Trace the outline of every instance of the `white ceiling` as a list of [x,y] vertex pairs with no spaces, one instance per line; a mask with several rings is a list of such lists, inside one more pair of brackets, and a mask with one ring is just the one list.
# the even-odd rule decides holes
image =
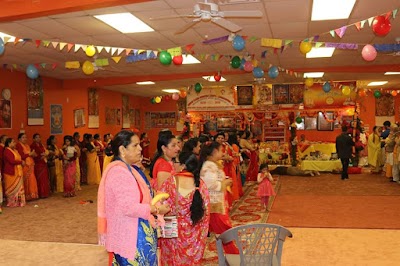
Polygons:
[[[310,22],[312,0],[251,0],[246,4],[219,5],[220,10],[260,10],[263,14],[263,18],[247,19],[232,18],[228,19],[244,28],[238,34],[250,37],[294,40],[293,45],[281,53],[274,54],[273,49],[260,46],[260,40],[251,43],[247,40],[245,49],[240,52],[235,51],[230,42],[208,45],[201,44],[205,40],[228,35],[228,31],[212,23],[200,22],[182,34],[174,35],[175,31],[191,20],[184,18],[176,18],[157,20],[149,19],[164,16],[191,14],[196,0],[162,0],[75,12],[0,23],[0,31],[17,37],[70,43],[152,50],[166,49],[180,46],[184,48],[188,44],[196,44],[193,48],[196,57],[202,54],[235,55],[244,56],[252,53],[266,71],[270,64],[286,69],[295,69],[300,73],[309,69],[314,71],[330,69],[324,76],[323,81],[361,80],[361,84],[374,80],[389,80],[388,88],[400,88],[400,80],[395,76],[389,77],[383,75],[384,70],[400,71],[399,56],[379,53],[375,62],[364,62],[360,52],[365,43],[391,44],[396,43],[395,39],[400,36],[400,18],[391,19],[392,29],[386,37],[376,37],[367,23],[363,29],[359,31],[353,26],[349,26],[343,38],[331,36],[328,31],[400,8],[400,0],[358,0],[349,19],[332,21]],[[62,79],[87,79],[109,80],[103,84],[98,82],[100,87],[135,95],[148,96],[161,95],[164,88],[186,88],[200,81],[205,86],[215,85],[228,86],[253,82],[253,75],[240,70],[229,69],[230,59],[224,57],[216,62],[209,58],[201,60],[203,64],[174,66],[163,66],[157,59],[133,63],[125,63],[125,52],[119,63],[112,62],[111,55],[104,51],[96,56],[100,58],[109,58],[110,64],[88,77],[79,69],[74,70],[64,69],[65,61],[81,61],[90,60],[81,49],[77,52],[55,49],[51,46],[37,48],[34,42],[23,44],[7,43],[5,52],[0,58],[0,64],[9,64],[26,65],[32,63],[48,63],[45,69],[40,68],[40,75]],[[152,27],[156,31],[145,33],[122,34],[91,16],[105,13],[130,12]],[[319,42],[360,43],[359,50],[336,50],[332,58],[318,59],[306,59],[299,51],[299,41],[319,34]],[[272,80],[265,74],[265,83],[277,83],[302,82],[302,76],[297,77],[281,72],[278,78]],[[213,75],[220,70],[227,82],[211,83],[200,78],[204,74]],[[137,86],[134,81],[148,80],[150,76],[156,78],[156,84],[148,86]],[[108,79],[111,77],[126,77],[119,82]],[[261,52],[268,49],[267,58],[261,58]],[[50,69],[53,63],[59,64],[55,70]],[[391,69],[383,67],[378,70],[378,66],[388,66],[392,65]],[[175,76],[175,80],[170,80],[171,75]],[[341,72],[341,67],[347,68]]]

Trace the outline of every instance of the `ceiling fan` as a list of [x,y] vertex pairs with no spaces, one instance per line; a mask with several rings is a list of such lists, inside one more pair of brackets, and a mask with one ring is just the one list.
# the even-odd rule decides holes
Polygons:
[[262,12],[258,10],[254,10],[246,11],[248,10],[236,11],[219,11],[218,4],[212,3],[207,0],[204,0],[204,2],[198,2],[194,7],[192,14],[174,16],[155,18],[152,19],[163,19],[176,17],[180,17],[193,18],[193,20],[174,33],[179,35],[195,25],[200,22],[211,22],[218,25],[223,28],[227,29],[229,31],[234,33],[239,31],[243,28],[230,21],[225,19],[229,17],[242,18],[259,18],[263,16]]

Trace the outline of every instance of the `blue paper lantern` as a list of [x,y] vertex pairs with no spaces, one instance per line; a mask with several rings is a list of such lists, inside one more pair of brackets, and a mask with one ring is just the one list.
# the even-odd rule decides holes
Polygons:
[[323,85],[323,91],[327,93],[331,90],[331,86],[329,82],[325,82]]
[[0,38],[0,55],[2,55],[4,53],[5,47],[3,40]]
[[39,73],[37,69],[34,65],[30,64],[30,66],[29,64],[26,70],[26,74],[29,78],[34,79],[36,79],[39,75]]
[[232,42],[232,44],[233,48],[237,51],[240,51],[244,49],[245,45],[245,40],[241,37],[243,36],[236,35]]
[[278,77],[279,73],[279,71],[277,67],[275,66],[273,66],[269,68],[268,72],[268,76],[273,79],[277,77]]
[[264,72],[260,67],[257,67],[253,68],[253,76],[256,78],[262,78],[264,76]]

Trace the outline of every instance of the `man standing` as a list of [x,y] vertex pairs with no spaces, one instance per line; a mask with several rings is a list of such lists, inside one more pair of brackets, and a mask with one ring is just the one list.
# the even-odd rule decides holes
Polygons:
[[355,144],[353,140],[347,133],[347,126],[343,126],[342,128],[342,132],[336,139],[336,151],[338,155],[338,156],[341,160],[343,171],[342,169],[341,179],[344,180],[349,178],[348,175],[348,171],[349,161],[352,155],[352,147]]

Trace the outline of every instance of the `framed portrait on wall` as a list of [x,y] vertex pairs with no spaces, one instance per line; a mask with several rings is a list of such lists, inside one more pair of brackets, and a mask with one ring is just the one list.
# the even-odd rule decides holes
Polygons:
[[12,109],[11,100],[0,99],[0,108],[1,112],[0,121],[0,128],[3,129],[8,129],[12,128]]
[[316,130],[317,128],[317,118],[315,117],[304,117],[304,129],[307,130]]
[[79,108],[81,109],[75,109],[74,112],[74,124],[75,128],[84,127],[86,125],[85,118],[84,108]]
[[334,116],[333,112],[325,112],[325,114],[322,112],[318,112],[317,121],[317,130],[322,131],[333,131],[334,129],[334,122],[333,120]]
[[237,93],[238,105],[252,105],[253,103],[253,86],[251,85],[247,86],[237,86]]
[[224,117],[222,118],[217,118],[217,130],[232,130],[236,129],[236,125],[235,123],[236,121],[234,117]]
[[277,84],[275,85],[273,85],[273,103],[276,104],[288,104],[289,102],[289,85]]
[[54,104],[50,105],[50,130],[51,134],[62,134],[63,132],[63,124],[62,109],[62,105],[57,104]]

